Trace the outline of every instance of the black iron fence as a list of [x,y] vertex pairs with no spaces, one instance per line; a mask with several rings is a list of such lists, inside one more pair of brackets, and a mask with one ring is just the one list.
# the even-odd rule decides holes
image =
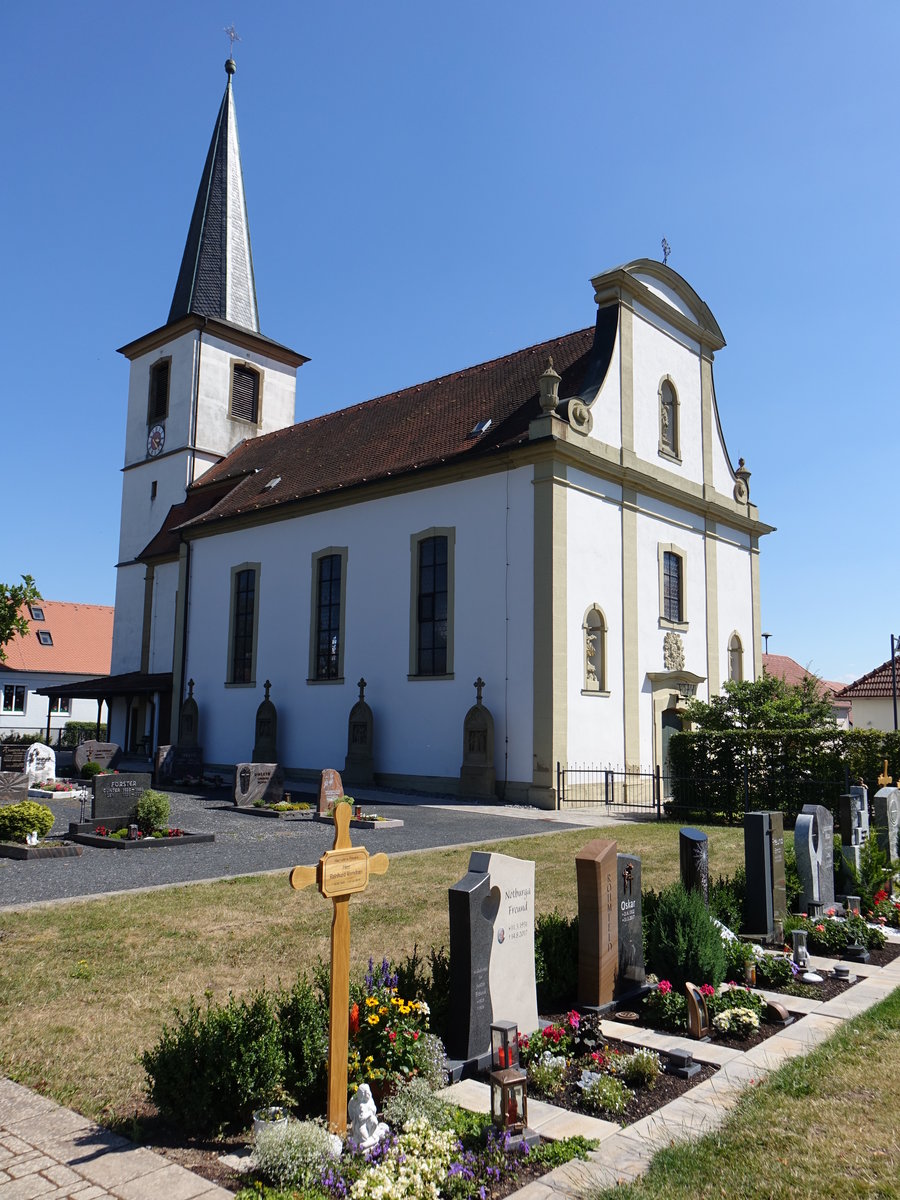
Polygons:
[[660,818],[663,814],[664,779],[658,767],[653,771],[615,769],[584,765],[567,765],[557,764],[557,786],[558,804],[560,808],[605,808],[618,814],[627,813],[637,816]]

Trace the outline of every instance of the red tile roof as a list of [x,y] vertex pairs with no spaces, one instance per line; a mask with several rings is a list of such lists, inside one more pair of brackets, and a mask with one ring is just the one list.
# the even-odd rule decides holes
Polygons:
[[[845,687],[837,694],[838,698],[848,700],[870,698],[892,698],[894,693],[891,666],[891,659],[887,661]],[[898,682],[900,688],[900,660],[898,660],[896,670]]]
[[[33,620],[27,607],[22,611],[30,626],[26,636],[16,635],[4,648],[6,658],[0,667],[17,671],[94,675],[108,674],[110,670],[114,607],[43,600],[36,606],[43,610],[44,621]],[[51,634],[53,645],[42,645],[37,631],[45,631]]]
[[770,675],[782,678],[788,685],[795,686],[803,682],[804,678],[811,677],[817,680],[819,693],[822,698],[836,698],[838,693],[844,691],[844,683],[823,680],[791,658],[785,655],[763,654],[762,659],[764,669]]
[[[210,485],[233,480],[233,489],[207,511],[184,522],[187,527],[203,526],[224,518],[246,514],[449,463],[470,461],[527,442],[529,422],[540,415],[538,380],[550,356],[561,377],[559,397],[578,395],[594,362],[591,351],[595,330],[590,327],[473,367],[240,443],[231,454],[204,474],[191,490],[194,495]],[[492,426],[480,437],[472,436],[475,425],[490,417]]]

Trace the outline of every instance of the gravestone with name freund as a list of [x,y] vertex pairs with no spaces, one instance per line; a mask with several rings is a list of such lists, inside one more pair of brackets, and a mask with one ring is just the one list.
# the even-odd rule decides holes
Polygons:
[[264,699],[258,707],[255,722],[255,739],[252,757],[253,763],[274,763],[278,761],[277,748],[277,710],[270,697],[271,682],[267,679],[264,684],[265,692]]
[[116,773],[96,776],[93,779],[93,795],[91,815],[93,819],[99,819],[128,816],[133,812],[143,791],[151,787],[151,777],[149,773]]
[[614,990],[617,1001],[642,990],[646,982],[646,977],[643,948],[641,889],[641,859],[633,855],[617,853],[618,939],[618,967]]
[[254,762],[252,763],[238,763],[235,768],[234,801],[236,807],[252,807],[260,798],[267,805],[280,803],[284,795],[284,770],[277,762]]
[[23,772],[2,770],[0,774],[0,807],[20,803],[27,800],[29,783],[28,776]]
[[56,772],[56,756],[54,750],[49,746],[43,743],[33,743],[29,748],[26,756],[25,771],[32,785],[54,781]]
[[744,814],[744,839],[746,883],[744,903],[744,927],[747,932],[770,941],[774,938],[775,920],[786,918],[786,882],[785,878],[783,813],[779,811],[764,811]]
[[684,827],[679,830],[680,872],[682,882],[686,890],[699,890],[703,896],[704,902],[708,904],[709,876],[708,836],[696,828]]
[[449,890],[450,918],[450,995],[447,1049],[451,1058],[467,1061],[490,1052],[490,1023],[498,1019],[515,1021],[521,1033],[528,1035],[539,1027],[534,959],[534,862],[494,853],[476,851],[471,854],[467,875]]
[[343,782],[340,774],[336,769],[328,768],[321,771],[318,799],[318,814],[327,815],[332,813],[337,803],[345,795]]
[[0,766],[4,772],[25,773],[25,764],[28,747],[23,744],[1,744],[0,749]]
[[873,826],[878,844],[890,861],[896,861],[900,855],[898,844],[900,840],[900,788],[886,786],[881,788],[876,794],[873,801]]
[[851,786],[848,793],[839,797],[839,808],[842,858],[858,873],[861,865],[860,857],[862,847],[869,833],[868,792],[866,786]]
[[576,853],[575,859],[578,906],[578,969],[577,1000],[579,1005],[591,1008],[600,1008],[612,1003],[619,964],[618,927],[618,886],[617,842],[594,838]]
[[359,697],[351,709],[348,724],[348,746],[344,770],[344,778],[352,785],[370,785],[374,778],[374,755],[373,744],[374,724],[372,711],[365,698],[366,679],[362,678],[358,681]]
[[476,704],[469,709],[464,719],[463,736],[463,760],[460,770],[460,794],[473,797],[494,798],[496,782],[494,760],[494,724],[492,714],[482,703],[482,693],[486,682],[479,676],[473,685],[476,689]]
[[115,743],[103,743],[93,740],[88,740],[81,743],[76,748],[73,756],[75,768],[79,771],[89,761],[98,762],[104,770],[114,770],[121,756],[121,748]]
[[796,860],[801,890],[800,911],[808,912],[810,903],[820,903],[827,908],[834,905],[834,852],[833,819],[829,810],[823,806],[808,804],[803,807],[795,822],[794,841]]

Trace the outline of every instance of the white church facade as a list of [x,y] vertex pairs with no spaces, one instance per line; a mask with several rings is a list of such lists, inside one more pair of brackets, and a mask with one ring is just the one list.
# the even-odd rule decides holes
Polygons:
[[107,688],[111,739],[147,751],[176,738],[179,709],[192,679],[207,769],[224,771],[252,756],[255,714],[268,680],[278,715],[278,758],[291,779],[310,779],[345,760],[349,716],[362,678],[374,717],[375,782],[453,792],[461,776],[463,721],[479,678],[494,722],[494,768],[499,796],[553,806],[558,762],[649,768],[664,762],[666,740],[690,695],[714,695],[728,677],[753,678],[761,670],[759,546],[767,531],[749,497],[749,471],[732,465],[721,431],[712,365],[725,340],[711,312],[689,284],[667,265],[642,259],[594,277],[590,327],[402,391],[295,425],[295,386],[303,356],[264,337],[259,330],[230,70],[167,324],[122,348],[131,363],[112,672]]

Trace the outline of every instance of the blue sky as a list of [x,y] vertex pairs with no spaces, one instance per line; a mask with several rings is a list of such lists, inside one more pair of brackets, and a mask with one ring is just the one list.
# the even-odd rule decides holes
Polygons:
[[896,406],[899,254],[896,64],[900,7],[891,0],[747,5],[456,0],[454,5],[248,2],[137,5],[51,0],[6,11],[2,39],[2,385],[3,498],[0,580],[32,572],[46,598],[113,603],[128,365],[115,349],[166,321],[199,176],[225,80],[226,24],[238,26],[235,89],[262,330],[312,358],[299,376],[297,419],[328,411],[593,323],[591,274],[636,257],[658,257],[663,235],[672,247],[670,262],[711,306],[729,342],[714,364],[721,420],[732,459],[745,457],[759,514],[779,531],[762,542],[762,613],[772,652],[787,654],[829,678],[850,680],[889,657],[889,633],[900,633],[893,553],[893,410]]

